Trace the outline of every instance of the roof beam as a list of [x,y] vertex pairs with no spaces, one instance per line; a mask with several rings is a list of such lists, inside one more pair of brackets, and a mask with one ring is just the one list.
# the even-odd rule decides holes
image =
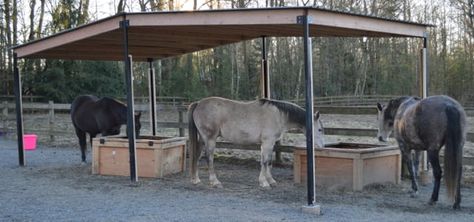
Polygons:
[[[428,25],[398,21],[308,7],[299,8],[245,9],[233,10],[219,10],[182,12],[126,13],[108,18],[53,35],[33,42],[14,47],[14,51],[20,59],[25,57],[34,58],[61,58],[61,54],[68,59],[73,59],[75,55],[77,59],[90,58],[96,60],[104,60],[117,58],[111,53],[122,53],[114,48],[122,48],[122,34],[118,23],[123,20],[129,20],[129,43],[132,48],[133,56],[138,57],[160,58],[187,53],[265,36],[270,37],[278,37],[303,36],[303,29],[297,23],[297,17],[305,14],[313,18],[310,27],[310,36],[316,37],[424,37]],[[108,57],[99,53],[99,49],[107,53]]]
[[119,23],[122,19],[122,17],[112,17],[102,21],[79,27],[75,29],[59,33],[58,34],[25,44],[20,47],[15,47],[14,50],[19,58],[36,53],[52,48],[57,47],[80,40],[84,39],[107,32],[114,30],[119,28]]
[[355,30],[364,31],[370,33],[375,32],[387,34],[387,37],[395,35],[409,37],[423,37],[426,31],[426,25],[423,25],[411,23],[399,22],[391,20],[361,16],[345,13],[336,13],[328,11],[318,10],[309,10],[309,16],[311,16],[313,20],[312,25],[318,26],[319,25],[334,28],[341,28],[351,30]]
[[204,25],[208,26],[217,25],[249,25],[266,24],[264,25],[276,24],[280,25],[285,24],[297,24],[296,17],[304,12],[304,9],[300,8],[287,8],[284,10],[236,10],[204,11],[194,12],[166,13],[158,14],[146,13],[148,14],[142,13],[130,14],[126,16],[130,21],[130,26],[172,26],[195,25]]

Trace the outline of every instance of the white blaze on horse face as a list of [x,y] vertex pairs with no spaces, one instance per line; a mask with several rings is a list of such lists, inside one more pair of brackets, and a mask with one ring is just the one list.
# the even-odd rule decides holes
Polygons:
[[377,114],[378,126],[378,130],[377,137],[379,141],[383,142],[387,142],[393,128],[388,121],[384,119],[384,113],[386,110],[386,106],[382,106],[379,104],[377,104],[378,116]]

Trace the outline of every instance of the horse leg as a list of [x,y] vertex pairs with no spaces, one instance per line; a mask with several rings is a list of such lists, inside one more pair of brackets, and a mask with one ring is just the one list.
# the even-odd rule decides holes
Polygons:
[[215,147],[216,147],[216,140],[214,139],[210,139],[206,141],[207,153],[209,175],[209,178],[210,184],[212,187],[223,188],[223,187],[220,181],[218,180],[214,170],[214,155],[213,155]]
[[422,151],[420,151],[416,150],[414,153],[414,159],[413,163],[414,167],[414,173],[415,177],[418,177],[419,175],[419,166],[420,160],[419,162],[420,156],[420,155]]
[[202,155],[202,149],[204,145],[201,141],[197,141],[196,148],[197,149],[192,152],[195,152],[199,155],[189,154],[194,156],[190,158],[195,158],[197,159],[190,164],[194,164],[194,166],[190,169],[195,169],[191,171],[191,182],[194,184],[198,184],[201,182],[199,178],[198,170],[199,160],[201,159]]
[[400,144],[399,145],[400,147],[403,155],[403,159],[404,159],[408,169],[412,185],[412,192],[411,197],[415,197],[417,195],[418,191],[418,187],[416,179],[414,173],[414,168],[413,164],[412,157],[410,150],[405,149],[404,145]]
[[91,149],[92,151],[93,142],[93,138],[95,138],[97,134],[89,134],[90,136],[90,141]]
[[86,149],[86,133],[83,131],[77,128],[75,128],[75,131],[78,138],[81,151],[81,155],[82,163],[85,163],[86,161],[86,157],[85,153]]
[[433,169],[434,185],[432,195],[430,200],[429,201],[429,205],[433,205],[438,201],[438,197],[440,186],[440,182],[442,174],[442,170],[440,166],[439,159],[439,150],[435,149],[428,149],[428,154],[429,160]]
[[263,142],[261,146],[261,169],[259,177],[259,182],[260,186],[265,188],[269,188],[271,184],[276,184],[276,182],[273,178],[271,174],[272,159],[273,151],[273,144],[275,143]]

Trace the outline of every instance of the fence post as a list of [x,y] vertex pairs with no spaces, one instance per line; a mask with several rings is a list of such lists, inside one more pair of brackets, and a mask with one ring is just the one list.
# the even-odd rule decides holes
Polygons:
[[50,141],[53,142],[54,140],[54,102],[50,100],[49,103],[49,113],[48,117],[49,123],[49,129]]
[[180,137],[184,137],[184,128],[181,127],[181,126],[183,122],[183,110],[180,108],[184,105],[182,104],[184,103],[180,102],[180,106],[178,106],[179,116],[179,121],[178,121],[180,125],[179,128],[179,135]]

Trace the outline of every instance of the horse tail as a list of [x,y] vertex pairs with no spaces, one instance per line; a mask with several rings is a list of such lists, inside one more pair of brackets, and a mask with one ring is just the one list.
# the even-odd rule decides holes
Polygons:
[[448,106],[445,111],[447,116],[447,130],[445,148],[444,161],[445,181],[447,188],[447,192],[449,200],[453,200],[459,198],[455,195],[458,195],[457,190],[460,182],[462,170],[462,160],[463,132],[461,120],[461,115],[459,110],[452,106]]
[[198,132],[193,116],[194,111],[198,103],[193,103],[189,106],[188,111],[188,124],[189,144],[189,149],[191,161],[191,174],[193,180],[195,175],[196,177],[198,161],[200,153],[196,152],[198,151]]

